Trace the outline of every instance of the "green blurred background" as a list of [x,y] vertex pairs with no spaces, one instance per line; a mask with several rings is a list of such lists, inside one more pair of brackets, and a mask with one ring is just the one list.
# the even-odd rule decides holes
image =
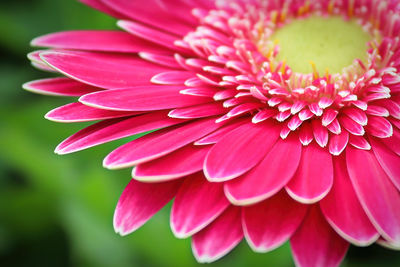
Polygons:
[[[20,85],[31,80],[50,76],[32,68],[25,55],[33,49],[29,47],[30,40],[37,36],[56,31],[79,29],[116,29],[114,20],[73,0],[20,0],[16,1],[1,1],[0,8],[0,150],[0,266],[80,266],[84,267],[133,266],[198,266],[192,255],[189,240],[181,240],[174,238],[169,228],[169,206],[165,208],[139,230],[124,238],[114,233],[112,223],[113,211],[120,194],[130,178],[130,170],[108,171],[101,167],[102,158],[124,140],[115,142],[72,155],[58,156],[53,153],[55,146],[65,138],[86,125],[57,124],[45,120],[43,116],[48,110],[75,100],[40,96],[23,91]],[[268,254],[255,254],[243,241],[231,254],[210,266],[293,266],[288,244]],[[383,249],[377,246],[366,248],[351,248],[342,266],[400,266],[400,253]]]

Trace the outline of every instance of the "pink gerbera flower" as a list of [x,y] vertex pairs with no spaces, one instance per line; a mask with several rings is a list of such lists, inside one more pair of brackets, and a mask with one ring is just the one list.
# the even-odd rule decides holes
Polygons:
[[[67,154],[125,137],[156,130],[113,150],[104,160],[104,167],[111,169],[134,167],[133,176],[122,195],[115,211],[114,226],[118,233],[125,235],[135,231],[174,197],[170,222],[173,233],[179,238],[192,237],[193,252],[198,262],[211,262],[225,255],[244,238],[255,252],[267,252],[290,240],[294,260],[298,266],[338,266],[350,245],[366,246],[375,242],[391,248],[400,248],[400,6],[398,1],[358,0],[270,0],[145,0],[80,0],[90,6],[120,19],[118,25],[126,31],[74,31],[51,34],[33,40],[32,45],[51,48],[29,54],[34,66],[44,70],[61,73],[65,76],[26,83],[24,89],[44,94],[80,97],[78,102],[63,106],[49,112],[45,118],[60,122],[99,121],[69,137],[57,147],[56,154]],[[308,72],[301,59],[310,52],[318,54]],[[321,58],[334,52],[327,64],[340,65],[337,70],[326,70]],[[356,31],[341,38],[339,22]],[[300,29],[300,35],[285,42],[284,30],[290,28],[293,36]],[[331,51],[323,46],[343,40],[337,51]],[[317,46],[312,38],[315,25],[319,26]],[[348,63],[333,63],[332,57],[350,59]],[[367,36],[361,50],[355,43],[362,40],[356,36]],[[346,53],[349,44],[357,49],[349,57]],[[296,56],[284,56],[294,47]]]

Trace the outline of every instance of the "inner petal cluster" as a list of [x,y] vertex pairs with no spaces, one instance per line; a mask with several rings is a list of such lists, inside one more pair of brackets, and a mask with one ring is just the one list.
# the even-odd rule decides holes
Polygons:
[[[299,139],[306,146],[314,139],[322,147],[328,147],[332,155],[339,155],[349,143],[357,148],[369,150],[370,146],[366,134],[384,139],[393,135],[392,123],[387,117],[400,118],[400,106],[391,99],[392,93],[399,89],[400,79],[396,72],[400,64],[399,39],[397,35],[400,25],[399,17],[391,11],[385,12],[388,2],[370,2],[364,5],[350,1],[346,4],[339,1],[321,1],[314,3],[307,1],[300,6],[288,1],[259,1],[245,6],[225,1],[219,1],[219,10],[213,10],[206,14],[200,8],[193,11],[200,21],[200,26],[175,44],[195,55],[191,57],[179,55],[175,56],[185,69],[197,72],[197,77],[188,79],[185,83],[188,87],[214,86],[217,90],[213,96],[216,101],[223,101],[223,106],[229,110],[216,121],[221,122],[242,116],[250,116],[254,124],[272,118],[282,126],[280,135],[283,140],[299,129]],[[290,23],[296,20],[306,24],[327,20],[333,21],[330,25],[338,20],[349,29],[361,37],[355,49],[361,44],[365,48],[351,58],[349,66],[332,66],[332,73],[328,68],[322,73],[320,63],[310,62],[311,71],[307,72],[297,66],[292,67],[289,60],[284,60],[285,47],[291,46],[296,48],[297,43],[281,45],[275,40],[283,34],[278,30],[295,26]],[[298,54],[309,52],[300,46]],[[338,49],[334,54],[346,53],[345,50]],[[327,27],[327,32],[333,27]]]

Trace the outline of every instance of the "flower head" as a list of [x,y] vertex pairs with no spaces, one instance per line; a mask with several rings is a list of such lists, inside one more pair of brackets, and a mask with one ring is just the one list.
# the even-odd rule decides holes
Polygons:
[[80,96],[79,101],[53,110],[46,115],[48,119],[61,122],[99,121],[66,139],[56,149],[57,154],[67,154],[125,137],[155,130],[112,151],[104,160],[104,167],[111,169],[133,167],[133,178],[124,191],[115,211],[114,225],[117,232],[124,235],[136,230],[174,197],[170,222],[173,233],[180,238],[192,237],[193,252],[199,262],[210,262],[224,256],[245,237],[252,249],[259,252],[267,252],[290,240],[295,261],[298,266],[338,266],[350,245],[366,246],[376,242],[391,248],[400,248],[400,37],[400,4],[396,1],[360,0],[290,0],[274,1],[252,0],[176,0],[172,1],[80,0],[91,6],[120,19],[118,25],[126,31],[74,31],[51,34],[33,40],[32,45],[51,48],[29,54],[34,66],[44,70],[62,73],[64,77],[46,79],[27,83],[24,87],[28,90],[51,95]]

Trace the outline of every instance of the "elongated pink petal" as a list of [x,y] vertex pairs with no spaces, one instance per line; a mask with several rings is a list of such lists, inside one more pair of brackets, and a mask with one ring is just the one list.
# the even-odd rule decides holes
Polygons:
[[230,204],[223,194],[222,183],[209,183],[202,173],[200,173],[187,178],[178,192],[173,204],[171,212],[171,217],[170,222],[172,230],[175,236],[179,238],[186,238],[198,232],[204,228],[217,218]]
[[331,135],[329,143],[329,151],[331,154],[336,156],[341,154],[344,150],[348,143],[349,139],[349,135],[347,131],[344,131],[338,135]]
[[120,197],[114,215],[114,228],[116,232],[122,235],[126,235],[138,229],[175,196],[181,184],[182,184],[180,180],[176,181],[155,184],[143,183],[131,180]]
[[205,145],[214,144],[218,142],[226,135],[235,129],[244,124],[248,122],[246,119],[238,119],[225,126],[220,128],[214,132],[200,139],[195,142],[195,145]]
[[316,141],[321,147],[325,147],[328,143],[329,138],[328,140],[329,135],[328,134],[328,130],[323,126],[322,125],[320,121],[316,120],[314,120],[313,122],[312,120],[312,125],[314,137]]
[[136,37],[141,38],[147,41],[152,42],[158,45],[164,46],[166,48],[173,50],[179,50],[179,48],[173,44],[179,38],[174,35],[167,32],[163,32],[148,26],[132,21],[123,20],[125,21],[118,21],[118,26]]
[[313,131],[311,126],[312,125],[308,123],[304,123],[300,129],[299,135],[299,139],[301,143],[305,146],[309,145],[313,140]]
[[290,181],[286,187],[287,192],[296,200],[303,203],[314,203],[322,199],[329,191],[333,182],[333,175],[332,156],[326,150],[321,148],[316,143],[312,143],[308,146],[303,148],[300,164],[295,175]]
[[184,108],[175,109],[171,111],[170,111],[168,115],[173,118],[184,118],[188,119],[193,118],[199,118],[213,116],[219,115],[225,112],[226,112],[226,110],[221,103],[217,102],[212,102],[210,103]]
[[[198,96],[213,97],[217,91],[218,90],[213,88],[209,88],[203,87],[204,88],[198,87],[200,88],[187,88],[180,91],[181,94],[188,95]],[[190,85],[187,85],[187,80],[185,84],[185,85],[190,87]]]
[[283,190],[272,197],[258,204],[243,208],[242,219],[244,233],[247,241],[253,250],[257,252],[268,252],[278,247],[288,240],[297,229],[306,214],[307,206],[292,200]]
[[136,37],[128,33],[120,31],[107,31],[82,30],[78,31],[68,31],[49,34],[36,38],[30,44],[34,46],[45,47],[79,50],[107,52],[133,53],[142,52],[159,52],[168,51],[163,47]]
[[264,109],[260,111],[255,115],[253,116],[252,121],[254,123],[259,123],[268,119],[276,115],[277,113],[277,111],[276,110]]
[[382,101],[381,100],[380,104],[387,109],[392,117],[399,120],[400,118],[400,103],[394,101],[390,99],[386,99]]
[[32,61],[31,64],[34,67],[39,70],[49,72],[55,73],[58,72],[44,63]]
[[301,156],[302,147],[296,135],[291,135],[285,140],[278,140],[263,160],[249,172],[238,178],[225,183],[225,193],[230,201],[236,205],[247,205],[259,202],[271,196],[281,190],[293,176],[298,168]]
[[224,181],[236,178],[248,171],[264,158],[267,153],[272,147],[280,134],[276,126],[271,123],[262,123],[258,124],[248,123],[239,127],[223,137],[218,143],[213,146],[206,158],[204,165],[204,171],[207,178],[211,181]]
[[333,120],[337,117],[338,111],[333,109],[329,109],[325,111],[322,117],[322,125],[325,126],[329,125]]
[[41,58],[54,69],[71,78],[84,83],[94,86],[108,89],[128,87],[150,84],[150,79],[156,74],[167,70],[167,69],[141,59],[134,55],[130,56],[124,55],[89,52],[61,51],[63,52],[44,52],[40,54]]
[[400,192],[400,156],[396,154],[377,140],[373,138],[370,138],[370,140],[372,147],[374,153],[377,159],[381,166],[393,183],[397,188]]
[[349,143],[355,147],[361,149],[366,150],[370,150],[371,148],[371,146],[365,138],[361,136],[350,135],[349,138]]
[[211,102],[212,98],[202,97],[197,97],[180,94],[179,91],[183,88],[178,86],[165,86],[149,85],[151,86],[146,86],[123,89],[106,90],[82,96],[79,101],[87,105],[104,109],[120,111],[149,111],[167,109],[184,107]]
[[65,154],[74,152],[122,138],[149,131],[174,125],[185,122],[184,120],[174,119],[168,117],[166,111],[160,111],[125,119],[116,119],[103,121],[90,126],[79,131],[65,140],[57,146],[55,152],[59,154]]
[[381,245],[382,247],[397,251],[400,251],[400,246],[396,245],[393,244],[382,238],[381,238],[377,240],[377,244]]
[[355,193],[348,174],[347,169],[345,156],[334,157],[333,166],[334,164],[334,181],[332,189],[326,197],[320,201],[320,206],[323,213],[330,225],[334,228],[337,233],[350,242],[359,246],[366,246],[376,241],[379,235],[362,208],[358,199]]
[[76,81],[68,78],[49,78],[47,79],[43,79],[30,82],[24,84],[23,87],[24,89],[32,92],[46,95],[57,96],[81,96],[85,94],[92,93],[100,90],[100,89]]
[[158,28],[164,31],[170,32],[175,34],[179,36],[182,36],[188,32],[193,29],[194,25],[192,25],[186,20],[180,20],[176,18],[183,16],[181,15],[190,13],[190,11],[188,10],[182,14],[175,12],[176,6],[167,11],[160,8],[156,0],[138,1],[133,2],[129,0],[103,0],[101,1],[114,10],[134,20],[143,22],[147,24]]
[[364,135],[365,131],[363,127],[358,123],[346,116],[343,116],[339,118],[340,124],[350,133],[354,135],[360,136]]
[[363,126],[367,125],[368,121],[368,119],[364,111],[361,110],[357,108],[351,107],[343,109],[343,113],[347,115],[350,118],[359,124]]
[[395,244],[400,245],[400,212],[400,197],[399,192],[394,186],[380,165],[372,151],[366,151],[349,147],[346,149],[347,163],[347,167],[352,184],[361,204],[374,226],[384,238]]
[[231,109],[227,114],[228,117],[235,117],[254,110],[263,106],[263,104],[259,103],[246,103],[237,106]]
[[168,85],[184,85],[184,84],[186,80],[195,76],[196,75],[191,72],[187,71],[170,71],[166,72],[163,72],[158,74],[153,77],[152,76],[151,82],[155,84]]
[[369,116],[369,121],[367,127],[369,133],[374,136],[381,138],[387,138],[392,136],[393,134],[393,128],[391,123],[386,119],[382,117],[373,116]]
[[102,12],[110,15],[116,18],[128,18],[126,17],[120,13],[117,12],[103,3],[102,0],[78,0],[81,2],[89,6]]
[[133,177],[138,180],[145,181],[158,181],[169,180],[183,177],[202,170],[204,160],[211,146],[198,146],[188,145],[163,157],[146,163],[140,164],[133,170]]
[[297,267],[334,267],[338,266],[344,257],[350,244],[340,237],[330,226],[326,221],[317,206],[312,206],[309,210],[308,214],[300,227],[293,236],[290,241],[295,262]]
[[142,58],[147,61],[152,62],[159,65],[174,69],[181,69],[181,67],[178,63],[173,55],[165,55],[156,53],[146,52],[140,52],[139,55]]
[[[340,134],[342,131],[342,127],[341,127],[339,122],[338,119],[334,119],[328,126],[327,124],[327,129],[334,134]],[[351,133],[350,130],[349,132]],[[358,133],[357,135],[359,135]]]
[[132,141],[118,148],[109,154],[104,160],[103,164],[106,168],[113,169],[125,168],[159,158],[184,146],[219,128],[221,125],[216,124],[214,118],[210,119],[205,119],[187,123],[181,126],[178,126],[171,129],[164,129],[144,136],[138,139]]
[[242,240],[243,236],[242,225],[241,226],[240,215],[241,211],[240,208],[231,206],[212,223],[200,232],[194,235],[192,241],[192,250],[198,262],[203,263],[207,263],[215,261],[228,253]]
[[125,112],[113,111],[97,109],[84,105],[80,103],[72,103],[57,108],[52,110],[45,115],[45,118],[52,121],[68,123],[92,121],[99,120],[117,118],[130,116],[140,114],[139,112]]
[[388,138],[385,138],[381,139],[381,142],[385,144],[387,148],[391,149],[391,150],[399,156],[400,156],[400,131],[396,129],[394,129],[393,132],[393,136]]

